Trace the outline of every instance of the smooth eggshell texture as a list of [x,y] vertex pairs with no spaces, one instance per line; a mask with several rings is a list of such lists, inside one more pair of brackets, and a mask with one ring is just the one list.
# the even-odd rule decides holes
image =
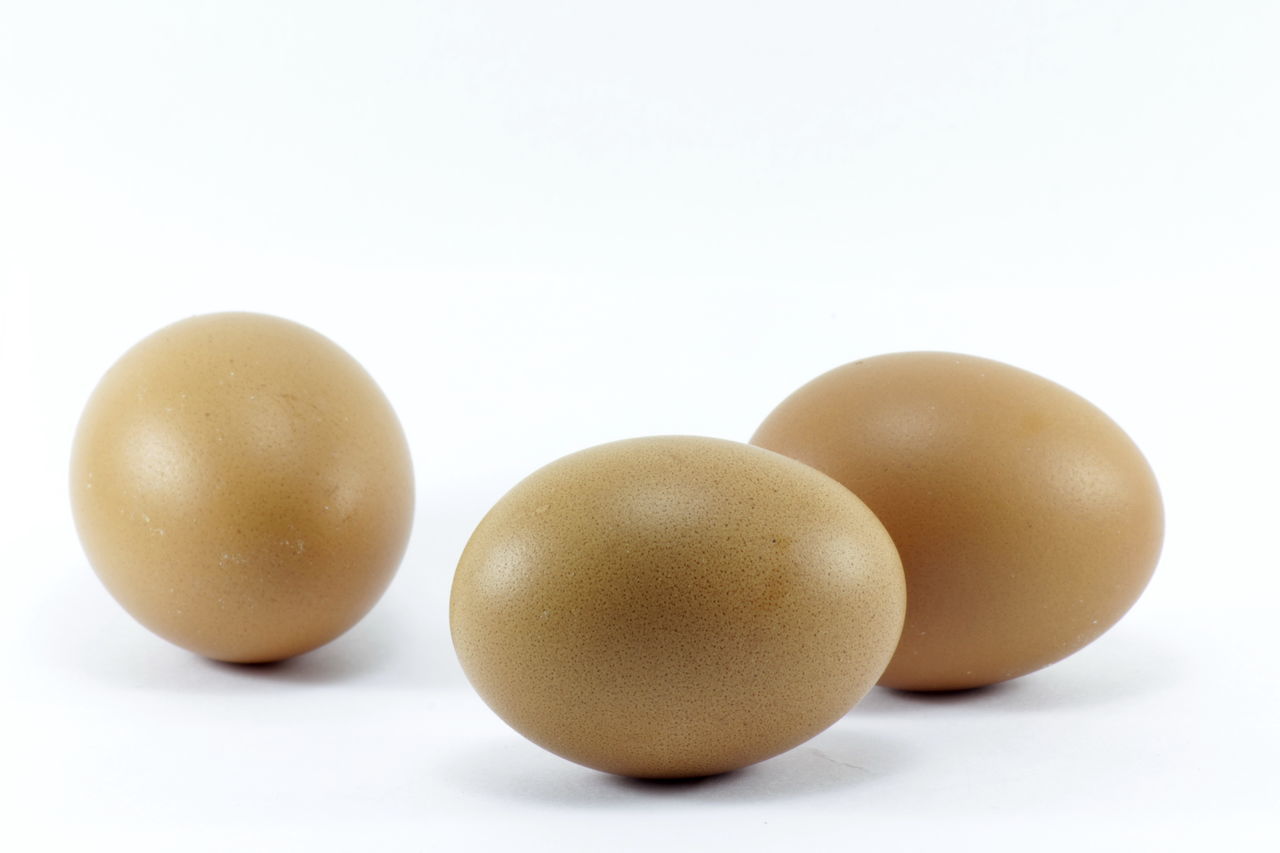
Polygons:
[[1163,536],[1162,503],[1153,473],[1137,447],[1113,421],[1081,397],[1034,374],[990,360],[946,353],[918,352],[879,356],[840,367],[810,382],[784,401],[762,424],[751,442],[807,463],[837,479],[864,500],[888,529],[901,554],[908,585],[908,611],[901,642],[880,683],[911,690],[948,690],[991,684],[1037,670],[1083,648],[1121,618],[1143,591],[1155,567]]
[[526,737],[561,756],[603,771],[638,777],[684,777],[714,774],[758,762],[803,742],[841,717],[875,683],[898,640],[904,609],[904,581],[896,551],[880,523],[860,501],[833,480],[785,457],[743,444],[697,437],[658,437],[615,442],[570,455],[532,474],[503,497],[481,522],[461,556],[452,591],[451,624],[457,654],[474,687],[498,714]]
[[138,621],[164,638],[207,657],[234,662],[271,662],[299,654],[328,642],[355,624],[374,604],[390,582],[406,547],[413,511],[413,479],[409,451],[398,420],[378,386],[353,358],[326,338],[298,324],[264,315],[233,313],[194,317],[160,330],[130,349],[103,377],[86,406],[75,437],[70,482],[75,521],[88,558],[108,590]]

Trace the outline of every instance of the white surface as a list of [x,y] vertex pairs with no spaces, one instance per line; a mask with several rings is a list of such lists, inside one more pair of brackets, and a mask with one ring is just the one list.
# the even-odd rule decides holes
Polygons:
[[[836,3],[115,3],[9,3],[0,9],[0,422],[3,440],[0,534],[7,587],[0,597],[0,846],[7,850],[76,849],[790,849],[805,844],[877,849],[1272,849],[1280,837],[1276,675],[1276,314],[1270,294],[1280,277],[1279,7],[1269,3],[840,4]],[[1147,453],[1166,491],[1166,552],[1147,595],[1117,628],[1072,659],[1011,684],[957,697],[915,698],[876,690],[836,727],[788,755],[719,779],[667,785],[618,780],[560,761],[508,731],[468,690],[449,649],[445,607],[453,562],[483,511],[520,477],[563,453],[623,436],[678,432],[743,438],[788,391],[825,369],[867,354],[921,348],[967,351],[1020,365],[1076,389],[1116,418]],[[398,408],[414,449],[421,502],[409,555],[385,600],[349,636],[278,667],[243,669],[202,662],[139,629],[98,586],[77,545],[64,492],[70,433],[96,379],[133,341],[182,316],[225,308],[279,313],[323,331],[363,361]]]

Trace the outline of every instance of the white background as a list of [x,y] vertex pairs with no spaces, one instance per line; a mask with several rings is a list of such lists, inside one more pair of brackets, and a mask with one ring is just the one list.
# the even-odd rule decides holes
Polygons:
[[[1280,273],[1280,5],[1268,2],[1031,3],[595,2],[14,2],[0,6],[0,502],[0,714],[0,847],[27,849],[797,849],[1274,849],[1279,829],[1276,503],[1276,288]],[[1166,492],[1166,553],[1145,596],[1120,626],[1068,661],[999,688],[931,699],[875,690],[848,717],[804,747],[745,771],[689,784],[635,783],[580,768],[539,750],[505,727],[471,694],[450,651],[446,602],[453,564],[476,521],[514,481],[565,452],[632,435],[690,432],[745,440],[775,403],[811,376],[861,356],[908,349],[947,349],[1002,359],[1064,383],[1109,412],[1145,450]],[[205,662],[152,637],[117,608],[87,566],[71,525],[65,485],[69,443],[80,409],[102,371],[141,336],[190,314],[227,309],[272,312],[308,324],[342,344],[373,373],[398,409],[414,450],[420,500],[412,543],[396,583],[364,623],[328,647],[277,667],[239,668]]]

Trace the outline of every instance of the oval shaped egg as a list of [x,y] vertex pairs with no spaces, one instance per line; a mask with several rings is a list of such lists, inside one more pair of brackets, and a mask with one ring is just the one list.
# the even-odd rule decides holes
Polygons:
[[193,317],[160,330],[133,347],[107,371],[86,405],[74,442],[70,479],[74,517],[86,554],[107,589],[142,625],[178,645],[207,657],[234,662],[271,662],[299,654],[332,640],[360,620],[388,586],[405,550],[413,514],[413,474],[405,436],[387,399],[359,364],[330,340],[300,325],[263,314],[231,313]]
[[1155,567],[1163,536],[1162,502],[1152,470],[1130,438],[1100,410],[1067,389],[1026,371],[986,359],[945,353],[917,352],[873,357],[835,369],[797,390],[766,418],[751,442],[802,461],[828,474],[859,495],[883,522],[900,551],[908,583],[908,609],[902,640],[880,683],[912,690],[950,690],[990,684],[1032,672],[1081,649],[1121,618],[1143,591]]
[[714,774],[758,762],[801,743],[836,721],[876,682],[898,639],[904,608],[904,583],[897,553],[882,526],[859,500],[828,477],[785,457],[739,443],[696,437],[653,437],[601,445],[560,459],[517,484],[483,519],[461,555],[451,594],[451,625],[455,647],[465,672],[483,699],[516,730],[552,752],[598,770],[638,777],[687,777]]

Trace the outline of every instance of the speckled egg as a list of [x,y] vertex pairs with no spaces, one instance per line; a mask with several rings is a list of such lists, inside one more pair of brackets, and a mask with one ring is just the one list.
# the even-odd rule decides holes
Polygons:
[[210,658],[236,662],[270,662],[303,653],[334,639],[361,619],[387,588],[404,553],[413,516],[413,473],[407,444],[396,415],[375,382],[352,357],[322,335],[296,323],[260,314],[232,313],[194,317],[161,329],[129,350],[105,374],[87,402],[74,441],[69,479],[76,527],[89,560],[110,593],[143,625],[176,644]]
[[1033,672],[1078,651],[1116,623],[1145,589],[1160,553],[1164,526],[1160,492],[1150,466],[1130,437],[1103,412],[1078,395],[1042,377],[994,360],[942,352],[911,352],[877,356],[838,367],[795,391],[763,421],[751,443],[791,456],[834,477],[862,498],[889,530],[901,554],[908,585],[908,612],[901,642],[880,683],[913,690],[955,690],[991,684]]
[[898,642],[905,606],[905,586],[898,554],[881,524],[859,499],[829,477],[781,455],[739,443],[700,437],[651,437],[606,444],[567,456],[529,476],[501,499],[479,524],[460,558],[451,594],[451,626],[456,650],[467,676],[485,701],[516,730],[554,753],[596,769],[636,777],[691,777],[725,772],[769,758],[814,736],[845,714],[877,680]]

